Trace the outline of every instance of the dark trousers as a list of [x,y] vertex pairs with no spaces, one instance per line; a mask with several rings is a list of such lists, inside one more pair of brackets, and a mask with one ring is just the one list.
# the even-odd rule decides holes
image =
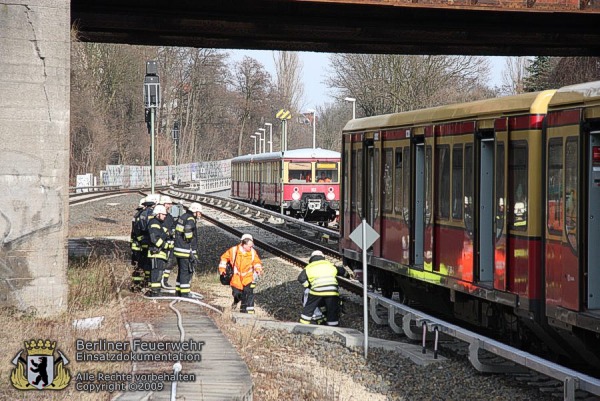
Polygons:
[[192,277],[193,272],[191,264],[189,258],[177,258],[178,272],[176,286],[176,295],[185,297],[189,296],[190,290],[190,284]]
[[327,326],[339,326],[340,304],[340,296],[317,296],[309,293],[307,301],[302,311],[301,317],[301,321],[311,321],[313,314],[316,308],[319,307],[321,302],[325,303],[326,310]]
[[240,312],[245,313],[254,314],[254,284],[250,284],[244,287],[242,291],[232,286],[232,294],[234,299],[234,303],[241,302]]
[[151,278],[150,279],[152,268],[152,262],[150,258],[148,258],[147,254],[148,250],[146,249],[142,249],[139,256],[138,265],[143,271],[144,278],[144,282],[150,282]]
[[150,279],[151,283],[150,282],[150,287],[153,292],[159,292],[161,287],[162,274],[166,266],[166,260],[158,258],[150,258],[152,267]]

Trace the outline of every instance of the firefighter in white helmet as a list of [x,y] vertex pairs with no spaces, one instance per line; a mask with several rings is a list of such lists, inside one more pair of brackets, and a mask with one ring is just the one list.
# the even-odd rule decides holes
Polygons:
[[198,203],[194,202],[188,206],[186,212],[179,216],[176,223],[175,234],[175,243],[173,253],[177,259],[178,271],[176,286],[176,294],[181,297],[189,297],[191,280],[198,258],[198,242],[197,219],[201,218],[202,206]]
[[160,295],[161,284],[163,271],[165,269],[168,258],[168,243],[169,235],[168,230],[164,223],[167,213],[166,208],[162,205],[158,205],[154,207],[154,217],[149,220],[149,239],[148,258],[151,260],[152,266],[150,282],[150,292],[149,296],[155,297]]
[[263,269],[259,255],[253,247],[254,246],[253,237],[249,234],[244,234],[241,238],[241,243],[228,249],[221,257],[218,270],[221,276],[225,276],[228,264],[233,268],[233,274],[229,284],[232,288],[233,302],[232,308],[241,301],[240,311],[243,313],[254,314],[254,289]]
[[315,310],[324,302],[326,309],[326,324],[329,326],[339,326],[340,304],[340,297],[337,276],[348,277],[349,275],[343,267],[339,266],[337,267],[327,260],[322,252],[317,250],[312,253],[308,264],[298,277],[298,281],[306,288],[310,288],[307,300],[303,308],[300,318],[300,323],[306,324],[310,324]]

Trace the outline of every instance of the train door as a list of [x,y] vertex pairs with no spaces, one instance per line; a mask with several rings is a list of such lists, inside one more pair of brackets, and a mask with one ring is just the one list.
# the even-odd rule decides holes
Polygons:
[[506,264],[507,256],[506,215],[505,201],[506,203],[506,178],[507,154],[505,150],[507,146],[507,131],[500,132],[496,131],[496,135],[495,146],[496,150],[495,155],[495,169],[494,173],[495,195],[494,245],[494,288],[502,291],[506,290],[507,278],[507,268]]
[[479,282],[488,283],[492,283],[493,279],[494,247],[493,226],[494,219],[493,215],[494,177],[494,139],[491,132],[485,132],[479,142],[479,170],[478,174],[479,184],[478,214],[477,219],[478,228],[477,241],[477,278]]
[[[586,221],[588,222],[587,235],[587,308],[593,310],[600,310],[600,248],[598,245],[600,242],[600,131],[592,131],[590,134],[590,139],[588,147],[588,175],[589,179],[588,183],[587,216]],[[577,242],[576,235],[577,231],[573,229],[573,234],[569,236],[569,242]],[[576,203],[571,206],[576,214]],[[569,216],[567,216],[567,231],[569,228]],[[576,202],[574,193],[572,203]]]
[[[367,222],[377,233],[382,233],[379,224],[380,201],[379,166],[380,150],[378,147],[382,144],[379,140],[379,133],[373,133],[370,135],[365,135],[364,148],[365,166],[364,164],[363,196],[365,208],[365,218]],[[375,256],[380,256],[380,245],[381,241],[377,240],[370,249],[374,251]]]
[[413,236],[414,240],[413,245],[413,262],[415,266],[423,267],[424,259],[424,246],[425,224],[425,147],[422,137],[420,141],[415,142],[414,147],[415,162],[414,167],[414,188],[415,194],[412,207],[414,211],[414,231]]

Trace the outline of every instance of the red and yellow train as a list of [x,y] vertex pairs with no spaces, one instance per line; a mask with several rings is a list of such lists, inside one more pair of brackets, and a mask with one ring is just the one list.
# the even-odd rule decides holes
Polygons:
[[[577,355],[594,366],[600,365],[600,81],[553,90],[352,120],[343,130],[341,251],[345,264],[361,270],[362,253],[348,237],[364,220],[380,235],[379,239],[368,249],[369,283],[387,295],[399,291],[401,298],[443,307],[454,317],[531,344],[542,344],[565,356]],[[534,336],[544,341],[531,342]]]
[[339,179],[340,153],[319,148],[308,148],[279,152],[274,152],[241,156],[234,158],[231,163],[232,173],[231,198],[245,201],[278,211],[285,215],[321,224],[325,224],[336,219],[339,214],[340,200],[340,186]]

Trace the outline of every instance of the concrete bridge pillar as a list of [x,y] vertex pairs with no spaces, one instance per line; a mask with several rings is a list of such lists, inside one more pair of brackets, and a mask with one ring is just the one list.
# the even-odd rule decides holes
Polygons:
[[34,312],[41,316],[59,314],[67,309],[67,282],[66,278],[67,250],[69,147],[70,79],[70,0],[0,0],[0,307],[14,307],[20,310]]

